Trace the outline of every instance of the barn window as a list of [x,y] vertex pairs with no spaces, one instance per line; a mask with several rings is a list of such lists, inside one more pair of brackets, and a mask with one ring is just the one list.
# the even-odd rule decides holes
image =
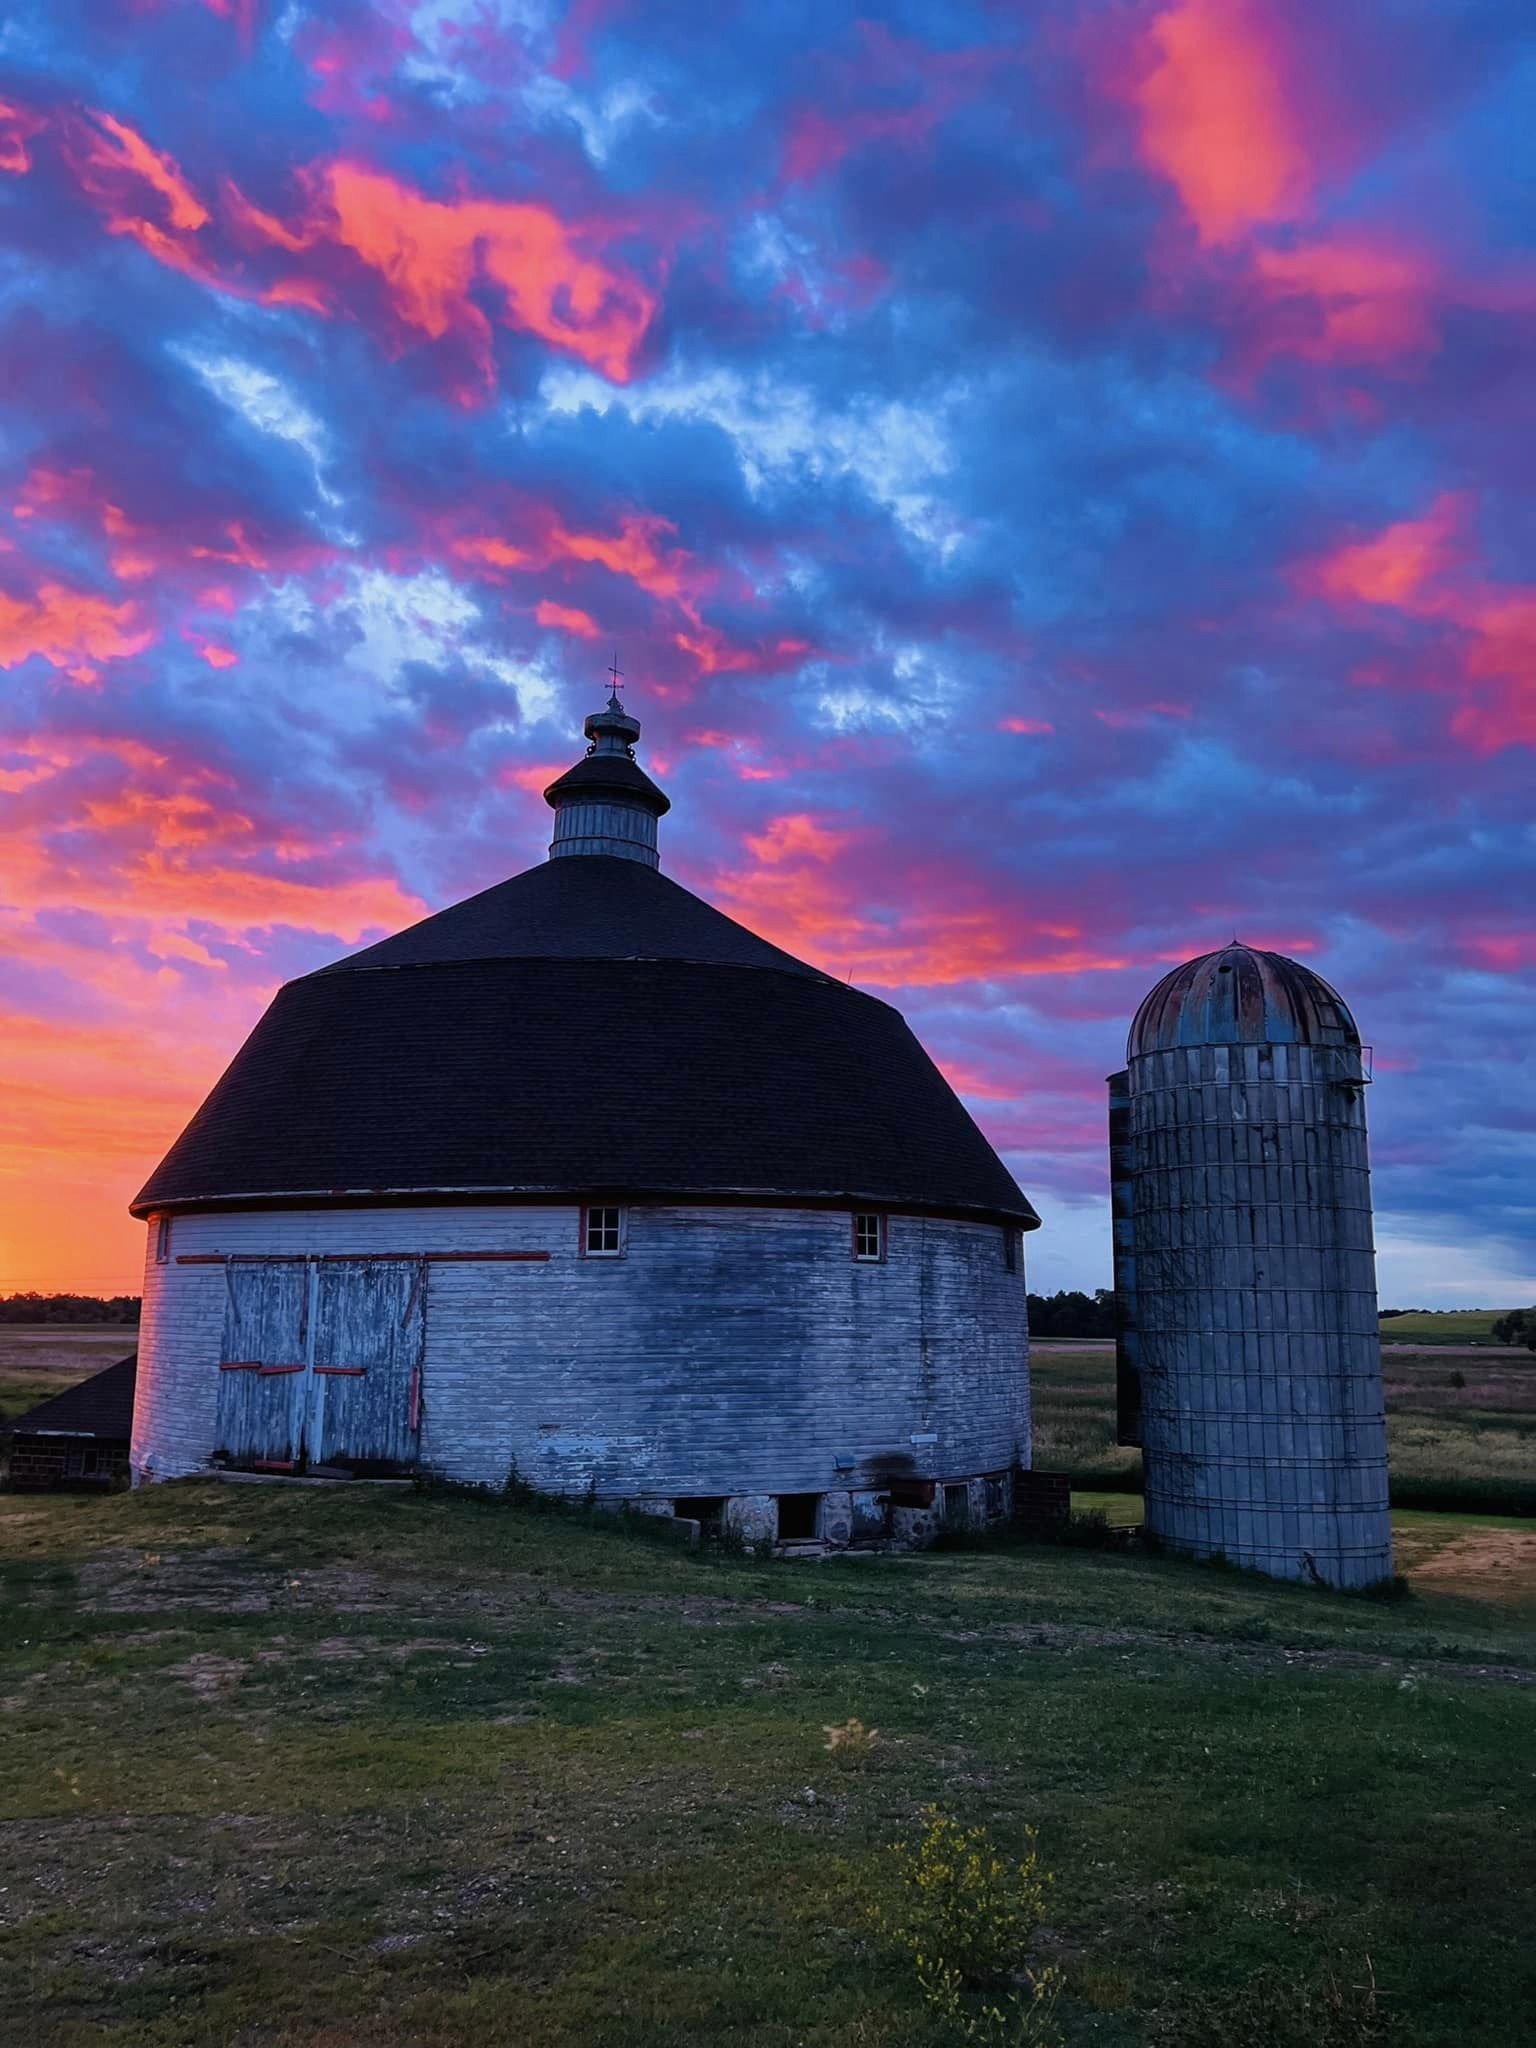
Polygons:
[[1017,1273],[1019,1260],[1019,1241],[1020,1233],[1010,1226],[1006,1226],[1003,1231],[1003,1249],[1005,1270],[1010,1273]]
[[886,1245],[885,1218],[879,1212],[857,1212],[853,1219],[853,1256],[857,1262],[879,1262],[884,1258]]
[[584,1213],[583,1250],[586,1256],[599,1257],[618,1257],[622,1251],[622,1211],[618,1206],[589,1207]]
[[157,1218],[155,1244],[155,1262],[160,1263],[168,1262],[170,1253],[171,1219],[167,1214]]

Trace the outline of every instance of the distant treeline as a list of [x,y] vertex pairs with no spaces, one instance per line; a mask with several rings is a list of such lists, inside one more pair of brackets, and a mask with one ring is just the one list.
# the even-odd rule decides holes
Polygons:
[[1113,1290],[1101,1288],[1091,1295],[1078,1291],[1061,1291],[1049,1296],[1028,1294],[1028,1316],[1030,1333],[1034,1338],[1091,1339],[1113,1338],[1115,1331]]
[[0,1297],[0,1324],[112,1324],[137,1325],[141,1317],[142,1297],[119,1295],[108,1298],[88,1295],[27,1292]]

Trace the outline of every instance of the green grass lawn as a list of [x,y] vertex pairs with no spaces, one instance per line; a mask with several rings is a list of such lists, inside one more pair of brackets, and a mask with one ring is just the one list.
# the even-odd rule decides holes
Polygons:
[[[1506,1509],[1536,1515],[1536,1353],[1499,1347],[1456,1355],[1425,1345],[1389,1343],[1383,1350],[1390,1469],[1394,1504],[1405,1506]],[[1034,1461],[1041,1466],[1070,1471],[1099,1487],[1140,1487],[1140,1452],[1115,1445],[1114,1355],[1112,1345],[1061,1347],[1042,1344],[1031,1347],[1031,1378],[1035,1425]]]
[[[0,1496],[0,2008],[7,2036],[37,2048],[457,2048],[466,2041],[532,2048],[937,2048],[908,1967],[870,1931],[863,1898],[890,1883],[889,1843],[911,1839],[929,1801],[1020,1851],[1032,1824],[1057,1884],[1037,1956],[1065,1970],[1064,2031],[1072,2044],[1341,2044],[1375,2037],[1348,2022],[1317,2031],[1315,1987],[1377,1980],[1393,2043],[1525,2048],[1536,1991],[1526,1854],[1536,1813],[1536,1613],[1445,1573],[1402,1603],[1380,1605],[1167,1561],[1036,1547],[801,1565],[690,1558],[657,1540],[487,1501],[402,1490],[199,1484],[104,1498]],[[840,1767],[824,1731],[856,1715],[881,1731],[867,1762]],[[1482,1529],[1464,1522],[1424,1538],[1424,1570]],[[1536,1538],[1497,1524],[1506,1547]]]

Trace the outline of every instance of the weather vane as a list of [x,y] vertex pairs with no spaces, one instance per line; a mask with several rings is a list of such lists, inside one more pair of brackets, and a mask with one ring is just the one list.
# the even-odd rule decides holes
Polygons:
[[618,691],[622,686],[622,679],[623,673],[618,666],[617,657],[617,651],[615,648],[613,660],[609,670],[613,683],[613,693],[616,697]]

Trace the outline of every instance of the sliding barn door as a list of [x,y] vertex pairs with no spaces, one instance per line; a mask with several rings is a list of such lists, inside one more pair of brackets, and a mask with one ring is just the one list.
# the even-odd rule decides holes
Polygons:
[[351,1468],[400,1470],[415,1465],[418,1449],[427,1280],[427,1261],[414,1259],[324,1260],[317,1266],[310,1452],[312,1463],[344,1465]]
[[227,1297],[221,1351],[217,1409],[217,1449],[231,1464],[292,1466],[304,1456],[309,1377],[306,1368],[308,1266],[301,1260],[231,1260],[225,1267]]

